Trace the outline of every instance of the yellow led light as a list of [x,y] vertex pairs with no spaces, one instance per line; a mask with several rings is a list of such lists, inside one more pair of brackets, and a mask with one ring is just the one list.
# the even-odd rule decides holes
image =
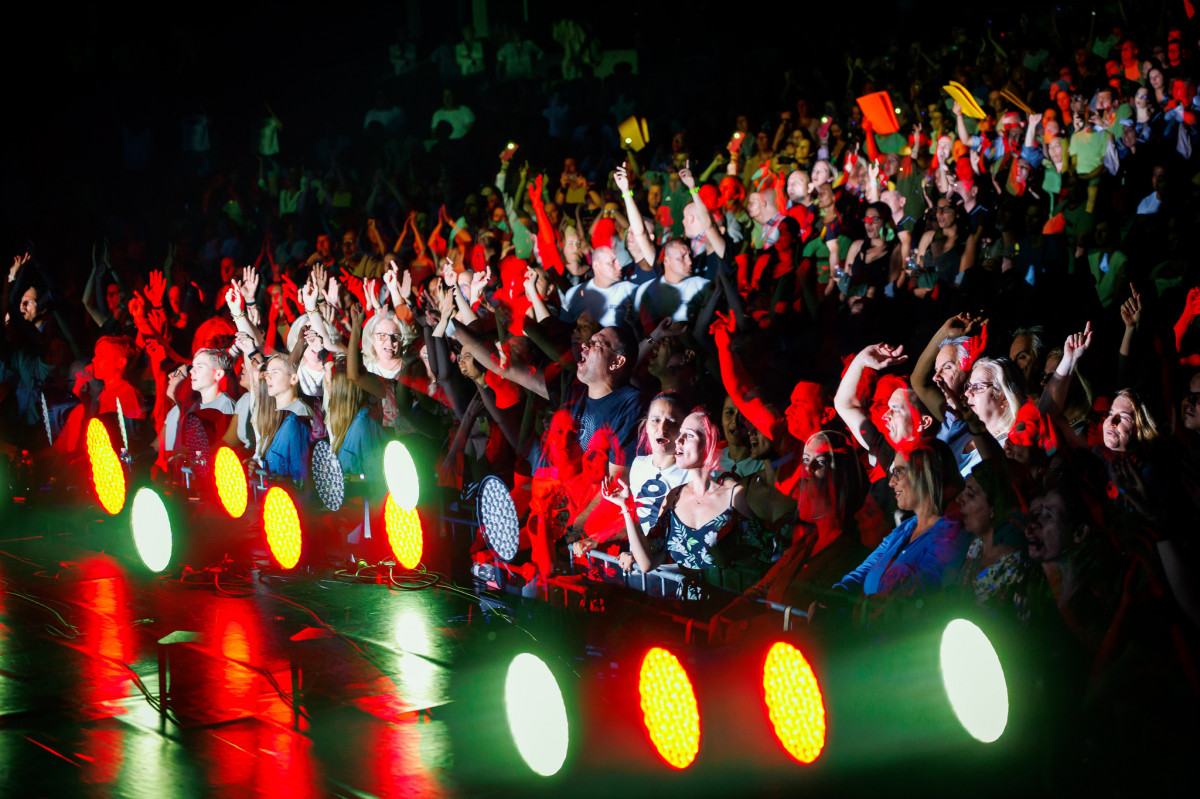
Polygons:
[[763,666],[764,698],[775,734],[787,752],[799,762],[807,764],[816,760],[824,747],[826,734],[826,719],[822,693],[812,668],[798,648],[787,643],[777,642],[769,650]]
[[698,706],[691,682],[685,669],[673,653],[655,646],[647,652],[641,664],[638,688],[644,723],[653,744],[661,757],[673,768],[684,769],[691,765],[698,753],[700,741],[700,723]]
[[385,505],[385,526],[390,549],[400,565],[406,569],[414,569],[420,562],[423,550],[423,535],[420,519],[416,510],[403,510],[389,492]]
[[275,486],[268,491],[263,506],[263,524],[271,554],[284,569],[294,568],[299,561],[302,551],[302,534],[297,511],[291,498],[283,488]]
[[221,447],[217,452],[214,464],[214,477],[219,498],[223,507],[232,518],[240,518],[245,512],[248,501],[248,488],[245,470],[232,450],[227,447]]
[[116,515],[123,509],[126,496],[125,476],[120,462],[112,446],[107,430],[99,419],[93,418],[89,421],[86,433],[86,447],[92,474],[92,480],[97,497],[104,510],[111,515]]

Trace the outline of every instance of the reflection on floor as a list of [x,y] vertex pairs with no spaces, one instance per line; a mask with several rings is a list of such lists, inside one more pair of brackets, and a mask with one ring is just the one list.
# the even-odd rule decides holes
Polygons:
[[[449,750],[439,708],[447,702],[448,672],[457,632],[472,608],[469,597],[441,590],[399,591],[386,586],[295,579],[222,586],[222,592],[154,580],[105,555],[87,551],[69,536],[20,539],[6,533],[0,546],[0,794],[19,796],[144,796],[165,797],[270,795],[294,798],[334,795],[415,797],[446,794]],[[158,713],[160,640],[181,631],[186,642],[169,646],[169,722]],[[294,730],[291,700],[293,662],[301,668],[304,716]],[[329,636],[321,620],[339,632]]]

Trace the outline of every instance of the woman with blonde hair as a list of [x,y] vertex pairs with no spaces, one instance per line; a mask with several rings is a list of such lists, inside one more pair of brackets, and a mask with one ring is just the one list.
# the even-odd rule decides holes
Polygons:
[[298,377],[296,368],[287,357],[276,354],[268,359],[263,370],[263,378],[256,392],[256,407],[254,413],[255,430],[258,437],[256,457],[269,474],[288,477],[301,484],[308,472],[311,430],[309,419],[311,412],[297,394]]
[[340,358],[326,365],[325,374],[325,389],[323,397],[326,424],[332,450],[337,456],[343,472],[349,475],[380,474],[382,451],[386,440],[383,427],[370,417],[366,391],[348,378],[345,358]]
[[[1018,411],[1024,403],[1025,394],[1021,372],[1012,360],[1003,358],[979,358],[973,365],[968,382],[964,388],[966,403],[986,428],[988,433],[999,445],[1003,446],[1016,420]],[[960,472],[965,478],[983,459],[973,440],[965,444],[961,454],[967,457],[958,459],[961,465]]]

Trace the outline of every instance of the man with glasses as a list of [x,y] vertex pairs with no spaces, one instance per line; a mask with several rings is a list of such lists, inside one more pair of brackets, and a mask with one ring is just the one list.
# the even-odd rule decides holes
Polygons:
[[564,405],[575,421],[580,447],[585,453],[594,449],[607,449],[610,476],[624,476],[635,455],[638,422],[642,414],[643,402],[639,391],[628,384],[639,352],[636,338],[630,328],[610,326],[601,329],[582,344],[578,360],[576,376],[578,381]]

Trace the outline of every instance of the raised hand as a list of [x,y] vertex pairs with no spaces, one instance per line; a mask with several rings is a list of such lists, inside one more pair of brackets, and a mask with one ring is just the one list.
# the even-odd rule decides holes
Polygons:
[[1092,336],[1090,321],[1086,325],[1084,331],[1068,336],[1064,343],[1064,358],[1069,357],[1076,360],[1082,356],[1090,345]]
[[629,191],[629,182],[627,165],[624,161],[615,171],[613,176],[614,182],[619,190],[623,192]]
[[859,357],[866,366],[878,370],[882,370],[896,364],[904,362],[908,356],[903,353],[903,345],[893,347],[884,343],[869,346],[859,353]]
[[454,260],[448,256],[442,261],[441,274],[442,279],[446,286],[453,287],[457,285],[458,279],[457,273],[454,268]]
[[152,308],[148,313],[146,319],[147,325],[152,335],[156,337],[165,337],[167,326],[167,318],[165,309],[161,308]]
[[356,304],[351,306],[350,311],[350,319],[352,331],[356,331],[361,329],[365,317],[365,313],[361,306]]
[[239,285],[236,280],[232,280],[230,286],[226,289],[225,300],[232,314],[236,315],[242,312],[243,304],[243,300]]
[[684,334],[687,329],[687,323],[675,323],[671,317],[663,317],[649,336],[656,342],[666,338],[678,337]]
[[1121,316],[1126,328],[1136,328],[1140,322],[1141,312],[1140,294],[1136,290],[1131,283],[1131,287],[1132,296],[1123,303],[1120,310]]
[[410,270],[406,269],[402,275],[399,287],[399,296],[406,302],[412,297],[412,275]]
[[718,311],[714,313],[715,319],[710,326],[709,333],[716,338],[723,338],[728,339],[736,330],[736,322],[731,312],[722,312]]
[[378,283],[377,279],[372,278],[364,281],[364,294],[368,309],[373,310],[380,310],[378,294]]
[[[306,281],[303,287],[299,289],[298,295],[305,312],[310,314],[316,310],[318,290],[311,275],[310,279]],[[314,268],[314,275],[316,271]]]
[[27,252],[22,255],[14,257],[12,266],[9,273],[9,281],[15,280],[18,272],[23,265],[30,260],[30,253]]
[[243,269],[243,277],[241,285],[241,290],[247,306],[255,304],[259,285],[259,275],[257,271],[254,267],[248,266]]
[[332,308],[336,308],[340,307],[339,303],[340,295],[340,284],[336,278],[330,277],[328,280],[328,285],[322,291],[327,304]]
[[470,296],[472,306],[481,297],[491,278],[490,267],[485,267],[485,271],[477,272],[473,274],[470,286]]
[[128,308],[129,312],[135,321],[139,321],[144,319],[145,306],[143,298],[139,293],[135,291],[128,302]]
[[695,189],[695,180],[690,169],[690,160],[685,162],[685,168],[678,170],[679,179],[689,191]]
[[523,285],[525,294],[531,301],[540,297],[537,291],[536,286],[538,275],[536,271],[531,267],[527,267],[524,278]]
[[603,479],[601,489],[601,496],[606,500],[620,507],[625,507],[631,498],[631,493],[627,484],[619,478],[611,477]]
[[153,307],[159,308],[163,306],[163,301],[166,287],[163,272],[156,270],[152,270],[149,275],[148,282],[144,290],[145,297]]

